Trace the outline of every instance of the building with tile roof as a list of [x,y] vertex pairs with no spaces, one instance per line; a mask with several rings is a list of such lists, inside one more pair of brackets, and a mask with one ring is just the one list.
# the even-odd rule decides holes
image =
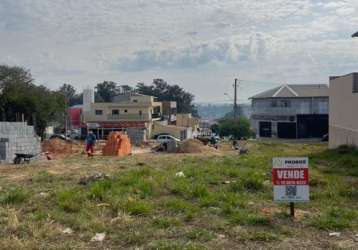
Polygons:
[[328,118],[329,96],[328,85],[320,84],[308,84],[302,85],[291,85],[283,85],[263,92],[251,97],[252,105],[251,124],[258,137],[288,138],[290,139],[297,138],[310,138],[321,137],[328,133]]

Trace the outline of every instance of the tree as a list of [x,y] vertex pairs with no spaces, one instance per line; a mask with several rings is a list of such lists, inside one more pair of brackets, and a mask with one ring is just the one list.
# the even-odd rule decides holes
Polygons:
[[134,92],[134,88],[128,85],[120,85],[121,91],[119,92],[124,93],[129,93]]
[[76,94],[71,98],[69,102],[69,106],[80,105],[84,104],[83,103],[83,93],[79,93],[81,94]]
[[232,119],[234,118],[224,118],[219,121],[218,128],[218,133],[222,136],[231,136],[235,138],[235,139],[239,139],[243,137],[247,138],[252,136],[253,134],[250,128],[250,123],[248,119],[246,118]]
[[59,91],[64,96],[64,100],[68,103],[67,104],[66,106],[70,107],[76,105],[83,104],[83,94],[78,94],[77,95],[76,90],[72,85],[64,83],[60,88]]
[[75,88],[72,85],[64,83],[60,88],[59,91],[63,94],[66,101],[69,102],[69,100],[70,100],[75,96],[76,92]]
[[219,125],[217,124],[212,124],[210,127],[211,131],[215,134],[219,134]]
[[115,82],[109,81],[105,81],[101,83],[98,83],[95,88],[96,92],[95,99],[96,97],[96,102],[111,102],[113,98],[117,93],[117,85]]
[[58,112],[63,112],[64,108],[64,102],[63,97],[59,92],[51,91],[42,85],[38,86],[34,84],[34,81],[29,71],[20,67],[12,67],[5,65],[0,65],[0,118],[4,121],[21,121],[23,117],[30,125],[34,125],[37,133],[40,135],[44,132],[48,122],[52,120]]
[[177,101],[177,109],[178,113],[191,113],[195,116],[198,116],[198,112],[193,103],[194,99],[194,95],[190,93],[185,91],[178,85],[170,85],[162,79],[154,79],[152,85],[146,85],[143,83],[138,83],[136,87],[136,91],[141,94],[155,96],[158,101]]

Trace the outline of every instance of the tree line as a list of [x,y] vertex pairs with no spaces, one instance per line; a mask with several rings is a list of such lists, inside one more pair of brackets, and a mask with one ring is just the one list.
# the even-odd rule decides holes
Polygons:
[[[34,125],[38,134],[42,135],[50,122],[56,122],[62,124],[68,107],[82,103],[83,94],[78,92],[73,85],[66,83],[56,90],[51,90],[45,86],[36,84],[29,70],[16,66],[0,65],[0,121],[27,121],[30,125]],[[95,86],[95,102],[111,102],[115,96],[124,93],[133,92],[145,95],[150,95],[156,97],[158,101],[177,101],[177,111],[180,113],[191,113],[197,116],[197,111],[193,103],[194,99],[194,95],[186,91],[178,85],[171,85],[162,79],[154,79],[151,84],[139,83],[134,87],[127,85],[122,85],[112,81],[106,81],[99,83]]]

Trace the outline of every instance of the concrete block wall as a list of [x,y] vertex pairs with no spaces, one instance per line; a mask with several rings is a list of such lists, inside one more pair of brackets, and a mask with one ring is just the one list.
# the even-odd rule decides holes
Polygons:
[[130,139],[132,145],[136,145],[140,144],[144,141],[146,140],[146,131],[145,129],[137,128],[128,128],[127,127],[126,132]]
[[21,122],[0,122],[0,162],[8,163],[12,163],[15,157],[16,153],[29,154],[38,155],[41,151],[40,138],[36,136],[33,126],[29,126],[25,123]]

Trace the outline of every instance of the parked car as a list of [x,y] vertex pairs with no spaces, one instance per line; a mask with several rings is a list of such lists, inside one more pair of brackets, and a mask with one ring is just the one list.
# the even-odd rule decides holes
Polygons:
[[81,134],[79,130],[72,130],[69,135],[70,138],[74,140],[77,140],[81,138]]
[[166,133],[161,133],[154,135],[153,138],[156,139],[160,136],[163,135],[169,135],[170,137],[170,134]]
[[170,142],[168,141],[173,141],[180,142],[180,140],[179,139],[174,137],[170,135],[159,135],[156,140],[162,144],[163,143]]
[[53,139],[57,138],[63,140],[70,140],[70,138],[71,137],[67,136],[67,139],[64,134],[54,134],[52,135],[51,135],[49,139]]

